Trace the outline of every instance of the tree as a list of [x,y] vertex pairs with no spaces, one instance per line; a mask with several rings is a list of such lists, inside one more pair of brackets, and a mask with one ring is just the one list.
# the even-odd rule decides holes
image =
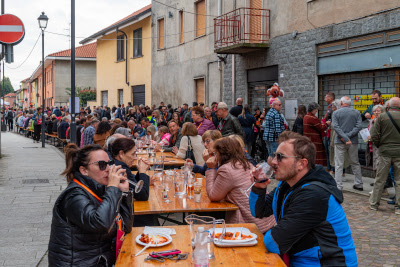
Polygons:
[[1,79],[0,85],[1,93],[1,97],[10,93],[14,93],[14,89],[10,81],[9,77],[5,77],[4,80],[4,86],[5,90],[3,90],[3,82]]
[[[92,87],[84,88],[76,87],[75,92],[75,96],[80,98],[80,106],[82,106],[86,105],[88,101],[91,101],[96,100],[96,88],[92,89],[90,88]],[[65,88],[66,92],[70,97],[71,93],[71,88]]]

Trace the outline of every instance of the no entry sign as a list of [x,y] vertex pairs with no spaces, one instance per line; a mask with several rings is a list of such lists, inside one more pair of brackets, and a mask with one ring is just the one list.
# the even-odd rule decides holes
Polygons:
[[25,29],[23,23],[17,16],[9,14],[5,14],[0,16],[0,43],[7,45],[13,44],[17,44],[23,40],[25,33]]

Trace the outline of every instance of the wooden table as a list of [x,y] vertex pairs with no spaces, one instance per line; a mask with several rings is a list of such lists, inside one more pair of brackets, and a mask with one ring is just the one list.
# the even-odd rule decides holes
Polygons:
[[[179,167],[184,165],[185,164],[185,160],[177,157],[176,156],[174,153],[170,152],[163,152],[164,160],[164,166],[170,166],[168,167],[174,166]],[[137,157],[140,158],[148,159],[148,154],[146,153],[144,154],[137,154]],[[136,168],[137,164],[137,160],[136,159],[133,163],[132,167]],[[156,152],[156,157],[161,157],[161,152]],[[153,159],[150,163],[150,165],[153,165],[154,163]]]
[[134,215],[139,215],[152,214],[169,213],[202,212],[207,212],[230,211],[238,210],[238,207],[234,204],[225,201],[213,202],[209,199],[206,190],[206,181],[204,176],[200,174],[195,174],[196,178],[202,178],[203,187],[201,195],[201,202],[199,203],[194,202],[194,199],[189,199],[185,196],[174,196],[174,191],[175,190],[171,189],[168,194],[168,198],[173,201],[169,203],[165,203],[162,198],[162,190],[160,186],[150,186],[149,195],[149,201],[134,201]]
[[[163,266],[167,265],[172,266],[191,266],[192,250],[189,225],[183,226],[169,226],[166,228],[174,228],[177,234],[172,236],[173,242],[165,246],[157,248],[149,248],[137,257],[133,256],[144,247],[137,244],[135,238],[143,232],[144,227],[133,228],[132,232],[126,236],[115,266]],[[284,267],[286,266],[278,255],[273,253],[269,253],[265,247],[263,241],[264,237],[255,224],[249,223],[243,224],[230,224],[226,227],[246,227],[253,233],[257,234],[257,245],[249,247],[237,247],[223,248],[214,246],[215,260],[210,262],[210,266],[243,266],[247,267],[258,266],[269,266]],[[177,262],[166,259],[164,263],[156,261],[143,261],[151,252],[170,250],[172,249],[178,249],[185,253],[189,253],[188,258]]]

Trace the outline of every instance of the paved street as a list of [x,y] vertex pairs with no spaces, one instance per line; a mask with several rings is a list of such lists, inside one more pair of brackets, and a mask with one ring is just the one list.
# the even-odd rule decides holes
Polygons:
[[49,239],[53,205],[57,197],[66,184],[65,179],[59,175],[65,166],[62,154],[55,148],[47,143],[45,149],[41,149],[41,143],[33,143],[32,139],[29,139],[14,133],[2,133],[1,139],[3,156],[0,160],[0,210],[1,214],[0,225],[1,240],[0,245],[0,266],[36,266],[46,252]]
[[[61,191],[66,185],[65,179],[59,175],[64,167],[63,155],[55,148],[47,144],[45,149],[41,149],[41,144],[34,144],[32,140],[16,134],[2,132],[2,150],[5,155],[0,161],[0,193],[0,211],[2,215],[0,221],[0,232],[1,236],[0,249],[0,266],[36,266],[45,255],[45,257],[39,266],[46,266],[46,253],[50,231],[52,209],[54,202]],[[344,195],[345,199],[343,206],[346,212],[352,231],[358,255],[359,266],[400,266],[400,216],[395,216],[393,205],[389,205],[383,200],[379,211],[370,211],[368,204],[368,194],[370,188],[369,184],[373,179],[364,178],[364,191],[360,193],[351,189],[353,179],[352,175],[346,174]],[[392,188],[388,193],[393,194]]]

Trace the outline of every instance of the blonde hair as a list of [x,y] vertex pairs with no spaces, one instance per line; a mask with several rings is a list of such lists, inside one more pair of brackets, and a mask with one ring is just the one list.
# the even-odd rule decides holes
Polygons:
[[227,137],[237,140],[240,144],[243,149],[245,148],[245,145],[243,140],[241,136],[237,135],[231,135]]
[[147,130],[146,128],[147,133],[150,133],[151,139],[154,140],[156,133],[156,129],[154,125],[151,125],[147,127]]

